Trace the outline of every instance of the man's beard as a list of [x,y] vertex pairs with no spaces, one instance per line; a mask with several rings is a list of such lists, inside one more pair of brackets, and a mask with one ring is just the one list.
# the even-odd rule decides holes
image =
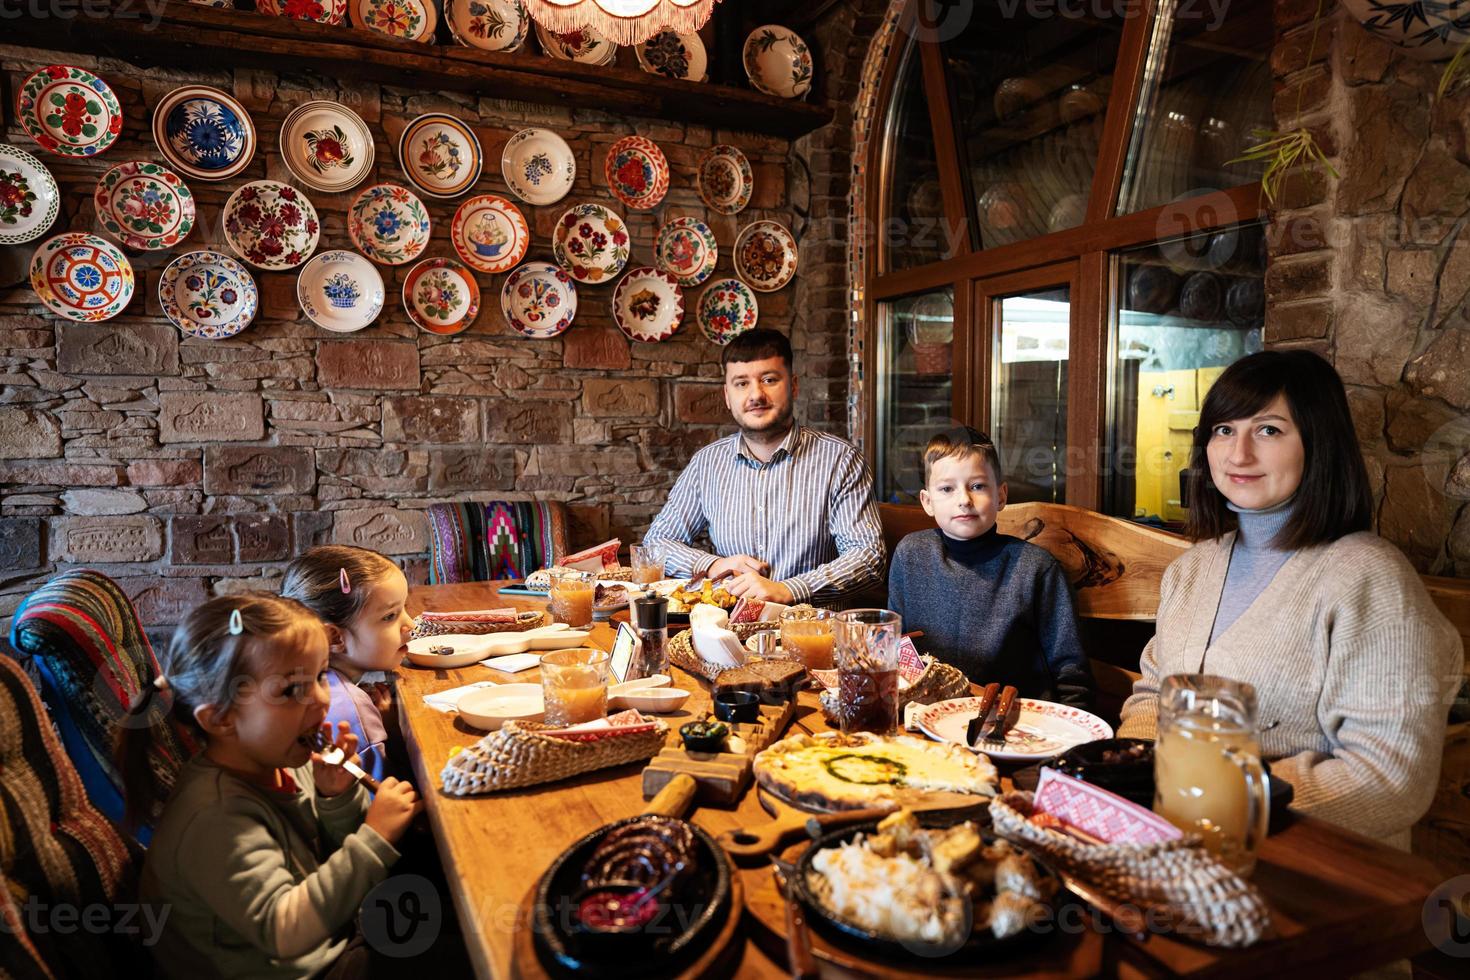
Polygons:
[[770,421],[757,427],[747,425],[743,420],[738,423],[742,434],[746,436],[764,436],[768,434],[785,432],[791,427],[794,416],[794,411],[792,403],[788,402],[784,410]]

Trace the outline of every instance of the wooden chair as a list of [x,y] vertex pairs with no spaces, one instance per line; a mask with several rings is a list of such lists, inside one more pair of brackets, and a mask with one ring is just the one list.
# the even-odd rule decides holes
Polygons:
[[468,501],[432,505],[429,509],[431,536],[429,579],[431,584],[523,578],[568,553],[568,518],[565,504],[557,501]]

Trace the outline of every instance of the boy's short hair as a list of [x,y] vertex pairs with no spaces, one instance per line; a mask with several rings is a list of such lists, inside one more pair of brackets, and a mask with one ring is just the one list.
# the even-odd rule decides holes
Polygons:
[[1004,483],[1004,474],[997,448],[988,435],[968,426],[958,426],[932,437],[923,453],[923,464],[924,486],[928,486],[933,466],[941,459],[962,457],[973,454],[981,456],[989,467],[997,484]]
[[793,352],[788,338],[777,330],[766,328],[755,328],[739,334],[722,349],[721,358],[722,374],[729,363],[740,363],[763,360],[773,357],[781,357],[788,371],[793,369]]

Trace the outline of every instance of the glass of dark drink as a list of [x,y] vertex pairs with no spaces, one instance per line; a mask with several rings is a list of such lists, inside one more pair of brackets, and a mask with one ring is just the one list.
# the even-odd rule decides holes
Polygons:
[[833,622],[836,665],[839,677],[839,723],[843,733],[870,732],[886,735],[893,734],[898,728],[898,681],[899,643],[902,633],[901,617],[893,611],[880,609],[857,609],[838,613]]

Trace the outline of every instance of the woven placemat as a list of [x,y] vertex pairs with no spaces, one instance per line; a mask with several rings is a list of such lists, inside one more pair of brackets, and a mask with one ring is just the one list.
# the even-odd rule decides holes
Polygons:
[[513,720],[505,723],[500,730],[486,735],[477,743],[451,755],[440,775],[445,793],[462,796],[547,783],[594,770],[651,758],[666,744],[670,728],[661,720],[655,720],[652,730],[630,734],[611,734],[595,740],[578,741],[539,734],[554,727],[541,723]]
[[518,613],[515,622],[497,622],[467,621],[439,618],[432,620],[418,619],[410,638],[417,638],[452,634],[465,635],[476,635],[509,632],[520,632],[539,627],[549,622],[549,614],[539,611],[524,611]]
[[[692,641],[693,628],[681,631],[669,640],[667,647],[671,663],[692,674],[712,681],[724,670],[731,669],[726,665],[717,665],[701,659],[694,651]],[[763,631],[777,629],[779,624],[772,622],[731,624],[730,628],[743,644],[750,636]]]

